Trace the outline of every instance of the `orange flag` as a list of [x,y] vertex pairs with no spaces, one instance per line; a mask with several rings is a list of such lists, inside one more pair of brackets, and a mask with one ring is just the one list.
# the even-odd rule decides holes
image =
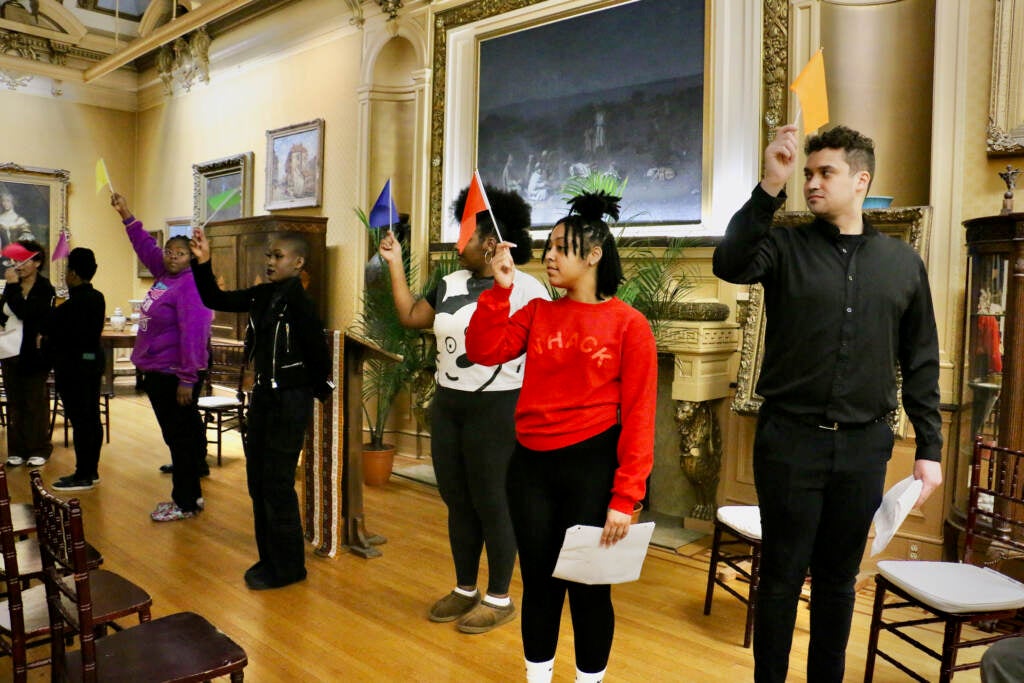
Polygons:
[[468,191],[463,213],[460,219],[460,232],[458,241],[456,245],[457,251],[461,254],[478,227],[476,217],[479,212],[490,211],[490,206],[477,170],[475,171]]
[[828,103],[823,53],[820,48],[812,57],[801,72],[790,86],[790,90],[796,93],[804,118],[804,131],[807,135],[829,122]]

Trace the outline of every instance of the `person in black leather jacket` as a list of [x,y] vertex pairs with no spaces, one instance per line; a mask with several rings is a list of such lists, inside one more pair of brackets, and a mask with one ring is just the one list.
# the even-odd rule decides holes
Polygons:
[[248,490],[253,503],[254,524],[259,561],[245,572],[246,585],[254,590],[282,587],[305,579],[303,532],[294,480],[297,463],[315,397],[323,401],[333,388],[329,381],[330,361],[321,320],[316,313],[314,303],[304,289],[300,277],[307,258],[308,245],[302,235],[283,233],[270,243],[267,253],[266,282],[243,290],[222,291],[217,284],[210,261],[209,243],[200,228],[194,232],[191,248],[193,256],[192,272],[203,304],[214,310],[249,313],[245,343],[247,356],[255,371],[255,383],[247,418],[248,428],[245,443]]

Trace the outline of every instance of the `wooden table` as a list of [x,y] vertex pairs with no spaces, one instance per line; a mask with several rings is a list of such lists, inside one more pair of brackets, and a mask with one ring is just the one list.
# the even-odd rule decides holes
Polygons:
[[109,329],[104,329],[101,335],[101,344],[104,350],[105,358],[105,365],[103,379],[103,386],[104,390],[112,392],[114,387],[114,349],[121,348],[133,348],[138,334],[128,329],[121,331],[116,331]]

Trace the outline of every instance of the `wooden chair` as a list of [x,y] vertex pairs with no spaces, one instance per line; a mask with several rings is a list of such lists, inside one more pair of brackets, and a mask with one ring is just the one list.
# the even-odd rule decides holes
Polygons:
[[[198,399],[198,406],[203,414],[204,422],[207,427],[207,443],[216,446],[217,462],[219,467],[222,463],[222,433],[233,428],[241,433],[244,444],[246,431],[245,412],[250,381],[247,371],[244,347],[240,344],[210,343],[210,362],[204,384],[203,396]],[[214,395],[214,387],[234,389],[234,396]]]
[[[986,444],[979,438],[974,445],[963,562],[899,561],[879,561],[864,680],[872,681],[877,655],[919,682],[935,680],[933,671],[927,678],[915,672],[891,652],[883,652],[879,647],[880,631],[889,632],[940,662],[938,680],[943,683],[951,680],[956,672],[978,667],[980,657],[969,663],[957,663],[960,650],[986,645],[1020,633],[1001,632],[982,637],[964,637],[963,627],[971,623],[990,628],[992,623],[1015,617],[1024,605],[1024,585],[989,567],[1010,556],[1020,557],[1024,550],[1024,452]],[[941,650],[935,650],[926,637],[937,629],[918,627],[942,624]],[[885,602],[891,592],[899,601]]]
[[[41,584],[24,590],[19,572],[15,538],[16,534],[11,522],[11,510],[5,471],[0,464],[0,548],[4,557],[7,597],[0,605],[0,654],[12,657],[14,683],[26,682],[28,670],[50,664],[48,656],[28,661],[28,649],[47,644],[50,632],[45,589]],[[149,621],[152,600],[145,591],[117,575],[103,570],[91,571],[94,587],[93,598],[97,624],[102,626],[111,625],[118,629],[113,620],[137,613],[140,621]]]
[[[242,682],[247,659],[244,650],[200,615],[188,612],[173,614],[96,639],[97,612],[94,602],[97,591],[92,572],[88,571],[81,506],[76,498],[64,502],[46,491],[39,476],[34,473],[32,480],[33,497],[38,516],[38,533],[44,570],[43,575],[51,633],[52,681],[72,680],[90,683],[101,680],[140,683],[163,681],[204,681],[227,675],[236,683]],[[69,628],[79,633],[80,649],[67,652],[63,635]],[[62,577],[68,571],[74,579],[68,582]]]
[[[704,608],[704,615],[710,615],[714,588],[716,584],[741,601],[747,608],[743,644],[744,648],[750,647],[758,592],[761,551],[761,529],[759,506],[723,506],[718,508],[716,515]],[[720,562],[728,566],[749,582],[748,595],[741,594],[718,575],[718,566]]]

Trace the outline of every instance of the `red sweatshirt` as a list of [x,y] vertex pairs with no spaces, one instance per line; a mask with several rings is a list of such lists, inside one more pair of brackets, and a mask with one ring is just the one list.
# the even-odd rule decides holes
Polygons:
[[654,338],[647,320],[640,313],[616,298],[597,304],[580,303],[565,297],[552,302],[534,298],[509,318],[510,290],[496,285],[481,294],[467,332],[466,343],[468,359],[478,364],[497,365],[526,352],[526,367],[515,416],[517,440],[528,449],[542,451],[559,449],[584,441],[621,422],[622,430],[618,445],[618,461],[609,508],[629,514],[644,495],[646,480],[652,468],[657,377],[657,356]]

